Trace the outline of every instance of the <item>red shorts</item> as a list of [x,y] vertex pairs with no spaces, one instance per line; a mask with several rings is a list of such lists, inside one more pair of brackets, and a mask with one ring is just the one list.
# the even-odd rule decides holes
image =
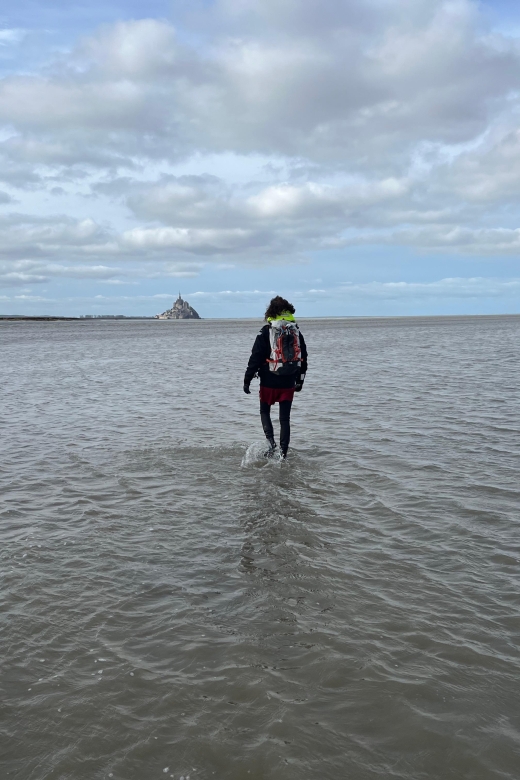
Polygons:
[[259,394],[261,403],[266,403],[271,406],[282,401],[292,401],[294,396],[295,388],[273,388],[260,386]]

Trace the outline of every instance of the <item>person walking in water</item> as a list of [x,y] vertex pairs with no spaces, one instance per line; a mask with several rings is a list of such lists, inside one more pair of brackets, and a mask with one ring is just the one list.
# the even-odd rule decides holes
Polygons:
[[270,302],[265,314],[266,325],[262,327],[255,340],[244,378],[243,391],[250,395],[250,384],[254,376],[258,375],[260,380],[260,414],[262,426],[269,446],[265,456],[272,456],[276,448],[273,426],[270,414],[270,407],[279,402],[280,438],[280,449],[282,458],[286,457],[290,439],[290,414],[294,393],[302,390],[307,367],[307,348],[303,337],[294,318],[295,307],[281,296],[276,296]]

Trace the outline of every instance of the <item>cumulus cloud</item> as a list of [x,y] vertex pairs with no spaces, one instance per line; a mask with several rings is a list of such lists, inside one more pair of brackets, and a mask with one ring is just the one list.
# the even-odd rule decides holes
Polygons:
[[88,264],[63,264],[38,260],[25,260],[9,260],[0,262],[0,288],[15,287],[24,287],[28,285],[43,284],[58,279],[93,281],[108,284],[135,284],[132,277],[137,276],[141,279],[193,278],[199,276],[204,264],[195,262],[177,263],[166,262],[152,268],[143,267],[139,268],[126,266],[102,265],[94,263]]
[[65,265],[36,260],[13,260],[0,262],[0,287],[26,285],[26,284],[45,283],[54,278],[105,280],[111,279],[117,274],[125,273],[124,269],[102,265]]
[[345,245],[373,244],[375,243],[400,246],[410,246],[430,251],[443,252],[457,252],[467,255],[479,255],[483,256],[502,255],[509,255],[518,256],[520,252],[520,229],[495,228],[497,229],[468,228],[446,224],[436,224],[425,228],[400,229],[384,233],[380,232],[366,231],[344,239],[341,243]]
[[[279,0],[276,9],[272,3],[241,5],[233,14],[226,3],[216,4],[221,23],[233,16],[235,36],[221,27],[205,50],[179,43],[172,24],[152,19],[116,23],[86,40],[48,72],[32,75],[11,75],[0,83],[0,119],[14,126],[23,137],[50,134],[81,156],[81,148],[98,145],[110,154],[165,156],[173,160],[197,150],[256,152],[294,156],[351,169],[377,165],[396,171],[415,143],[424,140],[449,143],[468,141],[486,128],[491,112],[505,107],[511,91],[518,88],[518,51],[514,41],[480,33],[476,4],[466,0],[416,0],[413,7],[405,0],[369,4],[328,2],[309,0],[304,4]],[[319,17],[323,20],[315,27],[311,21]]]
[[[340,185],[311,182],[296,184],[285,182],[263,186],[259,184],[233,189],[216,176],[164,176],[157,182],[133,182],[127,178],[116,179],[109,183],[97,185],[96,190],[122,197],[128,207],[138,219],[162,224],[158,226],[134,228],[123,233],[122,241],[125,248],[137,250],[178,250],[195,254],[260,256],[277,252],[288,256],[305,248],[329,246],[332,241],[340,244],[342,233],[349,227],[371,224],[378,220],[374,211],[389,204],[406,202],[411,186],[410,180],[390,178],[370,182],[358,177]],[[253,186],[256,191],[250,195]]]
[[162,227],[149,229],[135,228],[123,234],[123,240],[125,244],[133,248],[144,249],[179,249],[195,253],[208,254],[231,252],[238,247],[244,248],[249,245],[251,236],[248,232],[239,229],[231,230],[194,229]]
[[87,255],[110,255],[117,248],[109,230],[89,218],[80,220],[62,215],[50,218],[36,217],[31,215],[11,214],[0,218],[0,258],[5,259],[9,258],[32,259],[43,257],[55,257],[68,253],[75,257]]
[[[198,274],[201,267],[188,264],[192,255],[219,262],[231,255],[236,263],[293,261],[307,251],[367,243],[486,255],[512,255],[520,251],[516,212],[520,178],[520,48],[518,39],[492,31],[474,0],[308,0],[303,4],[288,0],[218,0],[201,16],[193,15],[192,29],[178,29],[167,20],[140,19],[105,25],[30,73],[20,67],[0,78],[0,236],[4,260],[33,260],[102,268],[110,260],[140,262],[145,258],[170,263],[172,275]],[[73,195],[83,198],[83,218],[74,213],[8,214],[11,202],[36,191],[60,200]],[[215,176],[211,161],[233,154],[236,166],[257,154],[267,163],[247,182],[236,180],[233,170]],[[0,45],[16,42],[21,32],[0,30]],[[181,163],[187,170],[196,158],[199,173],[175,173]],[[94,204],[103,203],[107,218],[93,217]],[[199,172],[205,158],[209,170]]]

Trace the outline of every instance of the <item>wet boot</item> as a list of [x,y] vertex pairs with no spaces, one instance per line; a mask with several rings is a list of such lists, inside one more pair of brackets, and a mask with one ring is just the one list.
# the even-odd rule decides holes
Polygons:
[[274,439],[274,437],[267,437],[268,447],[265,451],[264,453],[264,457],[269,458],[273,456],[275,452],[276,448],[276,443]]

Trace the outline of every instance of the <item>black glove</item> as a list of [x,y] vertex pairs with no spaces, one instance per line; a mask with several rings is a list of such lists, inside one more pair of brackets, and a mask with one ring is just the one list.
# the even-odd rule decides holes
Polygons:
[[295,391],[298,392],[299,392],[302,390],[304,382],[304,380],[305,379],[301,378],[297,381],[296,382],[295,387]]
[[244,383],[243,388],[244,393],[249,394],[251,394],[250,388],[248,383]]

